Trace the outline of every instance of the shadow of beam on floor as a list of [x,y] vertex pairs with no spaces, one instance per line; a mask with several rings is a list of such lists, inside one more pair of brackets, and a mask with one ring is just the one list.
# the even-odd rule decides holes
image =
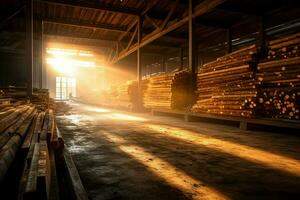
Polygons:
[[[218,191],[218,194],[230,197],[230,199],[270,199],[279,197],[292,199],[296,199],[300,194],[300,177],[289,173],[283,170],[275,169],[271,167],[244,159],[229,152],[224,152],[220,149],[211,148],[206,145],[199,145],[166,135],[135,132],[130,133],[126,132],[112,132],[100,131],[98,134],[104,135],[115,144],[123,151],[153,170],[157,170],[157,174],[172,182],[174,177],[165,175],[163,170],[155,168],[156,164],[149,164],[156,159],[163,166],[171,166],[173,171],[178,171],[193,180],[197,180],[209,188],[213,191]],[[172,174],[176,177],[176,172]]]

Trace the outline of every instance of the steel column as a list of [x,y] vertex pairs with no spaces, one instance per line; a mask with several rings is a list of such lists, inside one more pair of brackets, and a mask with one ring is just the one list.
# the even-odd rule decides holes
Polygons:
[[26,56],[27,76],[27,94],[30,98],[32,96],[33,90],[33,0],[26,0]]
[[40,18],[39,20],[39,30],[38,35],[39,33],[38,42],[38,59],[39,59],[38,63],[39,71],[38,69],[39,73],[39,88],[42,89],[43,87],[43,22]]
[[192,0],[189,0],[189,5],[188,14],[189,20],[188,18],[189,32],[189,65],[190,69],[193,74],[196,72],[196,57],[197,55],[195,51],[196,49],[196,45],[194,39],[194,32],[193,27],[194,29],[193,12],[193,4]]
[[141,17],[138,18],[137,31],[137,42],[138,46],[137,53],[137,71],[138,89],[138,104],[136,109],[139,111],[141,109],[142,105],[142,90],[141,92],[142,86],[141,87],[142,81],[142,71],[141,56],[141,52],[140,45],[142,37],[142,21]]

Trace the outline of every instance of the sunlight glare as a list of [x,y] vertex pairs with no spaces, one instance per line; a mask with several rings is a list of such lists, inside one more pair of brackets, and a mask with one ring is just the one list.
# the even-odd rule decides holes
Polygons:
[[201,146],[205,146],[209,148],[215,149],[221,152],[224,152],[241,158],[252,162],[261,164],[283,171],[287,172],[294,175],[300,176],[300,161],[280,155],[279,155],[262,150],[251,147],[244,145],[210,137],[208,136],[202,135],[198,132],[194,132],[183,129],[165,125],[160,125],[148,124],[144,126],[156,132],[162,133],[172,137],[179,138],[197,145]]

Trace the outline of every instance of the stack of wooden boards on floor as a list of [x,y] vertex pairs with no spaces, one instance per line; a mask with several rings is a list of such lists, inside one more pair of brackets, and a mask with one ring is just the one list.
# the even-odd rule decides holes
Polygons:
[[224,115],[250,117],[255,114],[257,92],[255,76],[256,58],[257,49],[256,44],[248,47],[238,50],[215,60],[202,66],[197,75],[197,88],[198,98],[196,104],[193,106],[192,111],[198,113],[204,113]]
[[133,80],[118,84],[116,84],[111,87],[110,93],[110,97],[111,101],[110,104],[115,106],[118,107],[130,109],[134,108],[134,106],[138,104],[138,85],[137,81]]
[[191,86],[191,74],[187,71],[180,71],[178,72],[174,72],[166,74],[162,74],[148,78],[146,84],[145,90],[143,92],[143,103],[146,108],[157,109],[168,109],[183,110],[187,108],[189,104],[191,99],[190,99],[192,91],[190,90]]
[[299,120],[300,116],[299,112],[300,108],[300,59],[299,55],[300,41],[300,33],[270,41],[268,45],[268,58],[262,62],[258,64],[257,71],[257,78],[260,84],[259,89],[260,89],[259,102],[260,107],[264,108],[261,114],[265,117],[282,118]]
[[117,94],[116,98],[117,102],[117,106],[125,108],[132,108],[133,105],[137,103],[137,97],[138,93],[137,90],[138,84],[137,86],[137,81],[128,81],[124,84],[121,84],[117,86]]
[[22,101],[13,101],[15,102],[3,103],[5,104],[0,103],[0,182],[4,179],[8,170],[15,158],[16,154],[20,151],[24,160],[24,170],[20,184],[20,188],[19,195],[20,199],[57,199],[58,194],[54,154],[58,154],[61,153],[64,146],[63,141],[56,128],[54,114],[52,109],[40,110],[34,105],[30,103]]
[[[42,89],[34,88],[33,90],[33,94],[30,100],[33,104],[34,103],[37,109],[44,110],[49,108],[49,91],[46,89]],[[6,87],[0,88],[3,92],[3,97],[1,98],[11,98],[11,99],[20,101],[21,100],[27,99],[27,92],[26,88],[22,87],[17,87],[11,86],[13,87]]]

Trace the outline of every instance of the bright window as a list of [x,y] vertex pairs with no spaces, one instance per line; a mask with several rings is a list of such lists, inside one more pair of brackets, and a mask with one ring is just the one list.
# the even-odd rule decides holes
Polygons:
[[69,96],[76,97],[76,80],[75,78],[65,77],[56,77],[56,99],[63,100],[67,100],[71,97]]

